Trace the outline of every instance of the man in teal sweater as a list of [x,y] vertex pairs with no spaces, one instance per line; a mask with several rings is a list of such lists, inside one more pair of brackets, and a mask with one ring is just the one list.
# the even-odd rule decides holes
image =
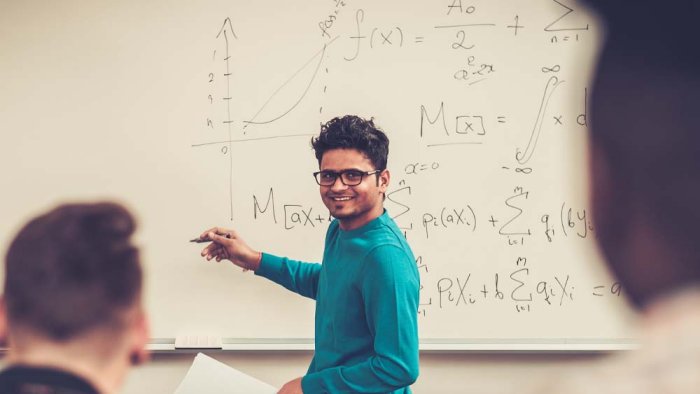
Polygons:
[[382,206],[390,178],[387,164],[389,138],[371,122],[352,115],[333,119],[321,127],[320,135],[311,141],[321,170],[314,174],[324,203],[334,218],[327,231],[322,264],[301,262],[256,251],[249,247],[234,230],[215,228],[205,231],[200,237],[214,241],[201,252],[208,259],[228,259],[237,265],[275,282],[299,294],[316,300],[315,334],[315,353],[306,375],[286,383],[279,393],[410,393],[410,386],[418,377],[418,349],[417,316],[419,297],[419,277],[414,257],[402,233]]

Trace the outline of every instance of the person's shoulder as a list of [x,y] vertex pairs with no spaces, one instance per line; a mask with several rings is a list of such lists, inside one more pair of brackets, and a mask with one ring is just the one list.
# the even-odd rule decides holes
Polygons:
[[367,250],[363,263],[365,271],[384,271],[405,272],[418,275],[415,259],[410,249],[399,242],[392,241],[388,242],[377,243]]
[[375,247],[369,251],[362,263],[361,271],[364,283],[368,286],[379,286],[387,289],[391,289],[398,285],[402,288],[410,289],[417,292],[420,285],[420,277],[415,260],[410,251],[395,244],[383,244]]
[[47,367],[33,367],[21,365],[13,365],[6,368],[0,372],[0,393],[29,394],[31,391],[24,391],[23,387],[31,387],[37,390],[30,393],[39,392],[62,392],[78,394],[98,394],[97,390],[88,382],[82,378],[66,371],[56,369]]
[[367,252],[366,260],[383,261],[413,261],[411,251],[400,244],[396,242],[389,242],[385,243],[380,243],[372,246]]
[[376,224],[369,233],[374,240],[374,244],[388,244],[403,247],[407,246],[405,241],[405,237],[393,219],[386,212],[378,218]]
[[12,381],[12,375],[13,377],[12,368],[5,368],[1,370],[0,371],[0,393],[6,392],[2,390],[6,390],[11,386],[9,386]]

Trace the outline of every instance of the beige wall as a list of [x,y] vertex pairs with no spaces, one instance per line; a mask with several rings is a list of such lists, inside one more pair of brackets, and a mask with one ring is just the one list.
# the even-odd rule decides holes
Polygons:
[[[564,368],[570,368],[600,356],[595,354],[543,354],[469,353],[421,353],[421,375],[413,387],[414,393],[463,393],[467,392],[483,394],[519,393],[525,385],[530,385],[536,381],[556,376],[556,372]],[[278,387],[286,382],[304,373],[312,354],[305,351],[271,352],[207,352],[207,353],[207,354],[233,367]],[[195,353],[161,353],[155,354],[151,364],[135,369],[130,375],[121,394],[172,393],[184,376],[194,357]]]

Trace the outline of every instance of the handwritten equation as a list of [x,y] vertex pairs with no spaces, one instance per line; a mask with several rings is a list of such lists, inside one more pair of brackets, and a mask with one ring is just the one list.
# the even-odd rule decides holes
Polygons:
[[[582,239],[590,238],[594,233],[594,227],[588,209],[578,206],[573,206],[564,201],[554,207],[552,211],[528,213],[528,202],[531,198],[531,192],[521,187],[514,187],[512,194],[503,197],[501,209],[497,212],[486,212],[480,211],[468,202],[458,206],[442,206],[433,210],[418,210],[419,223],[414,226],[415,222],[411,219],[414,210],[405,199],[410,197],[412,189],[405,184],[387,193],[387,199],[392,206],[391,215],[400,228],[407,230],[420,229],[420,236],[429,239],[441,233],[455,233],[464,238],[481,232],[501,238],[507,246],[523,246],[534,237],[539,237],[549,243],[559,238],[575,237]],[[290,231],[307,227],[318,228],[319,231],[325,231],[327,223],[332,220],[327,210],[320,202],[306,203],[299,201],[280,201],[275,199],[274,187],[269,187],[265,194],[252,194],[252,220],[272,223]],[[536,217],[535,221],[530,222],[524,221],[526,217]],[[412,172],[417,168],[413,164],[408,166]]]
[[470,272],[466,270],[458,275],[433,279],[426,278],[430,268],[421,255],[416,261],[422,280],[419,315],[428,316],[430,310],[449,310],[463,308],[483,303],[498,304],[507,304],[512,312],[531,312],[538,308],[567,307],[576,303],[579,298],[589,302],[593,299],[616,298],[621,297],[623,290],[621,284],[615,281],[600,283],[579,283],[573,275],[565,273],[559,274],[538,273],[536,268],[528,267],[528,257],[518,257],[510,271],[499,273]]

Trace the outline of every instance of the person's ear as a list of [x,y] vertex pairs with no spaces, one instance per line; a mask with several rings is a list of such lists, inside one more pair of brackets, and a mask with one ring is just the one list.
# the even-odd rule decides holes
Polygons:
[[144,311],[140,310],[137,315],[131,327],[131,335],[130,363],[133,365],[139,365],[144,363],[149,360],[150,355],[147,348],[150,336],[149,323]]
[[390,179],[390,174],[389,170],[384,169],[379,175],[379,183],[378,181],[379,190],[381,193],[385,193],[389,185]]
[[0,296],[0,347],[8,347],[8,340],[9,334],[8,325],[7,312],[5,300],[4,296]]

